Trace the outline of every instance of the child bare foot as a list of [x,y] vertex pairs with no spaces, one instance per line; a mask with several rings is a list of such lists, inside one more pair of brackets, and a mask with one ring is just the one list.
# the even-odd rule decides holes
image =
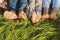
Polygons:
[[37,19],[36,15],[37,16],[36,12],[33,12],[32,15],[32,19],[31,17],[32,23],[36,23],[36,17]]
[[17,14],[16,16],[15,12],[11,11],[5,11],[4,14],[4,18],[9,19],[17,19]]
[[20,12],[19,10],[19,16],[18,14],[19,19],[24,19],[24,21],[27,17],[25,12],[21,10]]
[[36,21],[36,22],[40,22],[39,21],[41,18],[41,12],[37,12]]
[[49,14],[43,14],[42,17],[44,19],[49,18]]

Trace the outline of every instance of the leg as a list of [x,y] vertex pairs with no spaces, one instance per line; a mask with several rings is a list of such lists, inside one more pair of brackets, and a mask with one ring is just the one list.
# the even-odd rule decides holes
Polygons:
[[36,7],[36,11],[37,17],[36,18],[36,22],[40,22],[39,21],[41,18],[42,6],[42,0],[36,0],[35,2],[36,6],[35,9]]
[[19,19],[26,19],[27,15],[26,17],[26,12],[23,12],[27,9],[25,9],[27,5],[27,0],[20,0],[19,5],[20,9],[19,7],[19,17],[18,15]]
[[20,0],[19,5],[20,8],[18,9],[24,10],[26,7],[28,2],[26,1],[28,0]]
[[45,18],[43,19],[48,18],[49,18],[49,13],[48,15],[49,8],[51,1],[52,0],[43,0],[43,13],[42,18]]
[[36,12],[40,12],[41,14],[42,10],[42,0],[36,0],[35,3]]
[[16,5],[18,1],[19,0],[10,0],[9,2],[9,6],[10,10],[16,10]]
[[60,4],[60,0],[53,0],[53,4],[52,8],[58,8],[58,10],[60,6],[59,2]]
[[51,1],[52,0],[43,0],[43,9],[45,7],[49,8]]
[[35,12],[35,0],[29,0],[29,17],[30,17],[33,15],[31,14]]
[[59,2],[60,4],[60,0],[53,0],[53,4],[52,9],[53,7],[51,14],[50,13],[50,18],[55,19],[58,17],[56,15],[60,6]]
[[35,0],[29,0],[29,18],[31,18],[33,24],[34,22],[35,24],[36,19],[36,15],[35,8]]

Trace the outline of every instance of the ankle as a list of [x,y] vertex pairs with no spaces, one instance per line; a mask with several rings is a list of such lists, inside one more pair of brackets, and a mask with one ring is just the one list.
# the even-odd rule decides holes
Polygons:
[[44,7],[43,10],[43,15],[45,15],[49,13],[49,8],[48,7]]

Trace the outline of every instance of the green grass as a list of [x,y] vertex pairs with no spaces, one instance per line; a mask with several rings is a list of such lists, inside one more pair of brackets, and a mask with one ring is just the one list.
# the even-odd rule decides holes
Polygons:
[[14,20],[8,20],[4,19],[2,15],[0,13],[0,40],[60,40],[60,19],[55,20],[49,19],[41,19],[40,22],[33,25],[30,21],[29,19],[23,20],[18,20],[20,19]]

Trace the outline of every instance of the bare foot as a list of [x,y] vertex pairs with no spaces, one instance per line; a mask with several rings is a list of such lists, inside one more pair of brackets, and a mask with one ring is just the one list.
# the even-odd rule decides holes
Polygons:
[[37,16],[36,12],[33,12],[32,15],[32,19],[31,17],[32,23],[36,23],[36,16]]
[[6,10],[7,6],[6,8],[7,2],[2,2],[4,3],[0,3],[0,7],[3,8],[5,8]]
[[55,19],[57,19],[58,8],[53,8],[53,9],[50,15],[50,18]]
[[17,19],[17,14],[16,16],[15,12],[11,11],[5,11],[4,14],[4,18],[9,19]]
[[55,14],[50,14],[50,17],[49,18],[53,19],[57,19],[57,15]]
[[49,14],[43,14],[42,17],[44,19],[49,18]]
[[24,21],[27,17],[25,12],[24,11],[20,11],[18,16],[20,20],[21,19],[24,19]]
[[41,18],[41,12],[37,12],[36,21],[36,22],[40,22],[39,21]]

